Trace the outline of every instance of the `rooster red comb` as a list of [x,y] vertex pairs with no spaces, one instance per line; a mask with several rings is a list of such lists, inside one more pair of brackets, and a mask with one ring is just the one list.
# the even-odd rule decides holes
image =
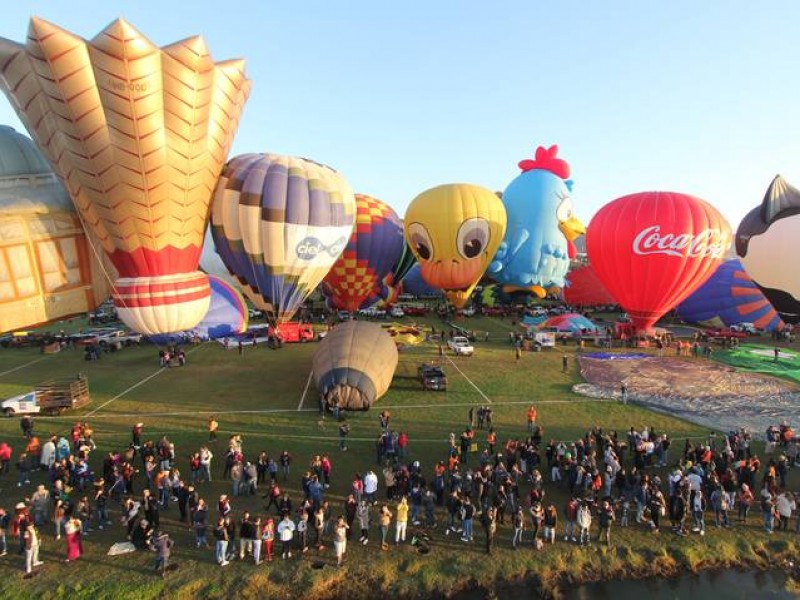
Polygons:
[[553,145],[548,148],[541,146],[537,147],[534,160],[526,159],[517,164],[523,172],[538,169],[549,171],[563,179],[568,179],[570,175],[570,167],[566,161],[557,157],[558,149],[558,145]]

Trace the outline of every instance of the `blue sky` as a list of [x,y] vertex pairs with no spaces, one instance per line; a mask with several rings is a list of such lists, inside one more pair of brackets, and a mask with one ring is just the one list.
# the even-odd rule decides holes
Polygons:
[[[204,36],[216,60],[244,56],[254,86],[231,154],[264,151],[301,155],[329,164],[344,173],[356,191],[382,198],[402,215],[413,196],[436,184],[463,181],[501,190],[518,174],[517,163],[532,154],[536,145],[557,143],[573,169],[575,209],[586,224],[602,205],[623,194],[656,189],[689,192],[711,201],[735,228],[748,210],[757,204],[776,172],[800,187],[800,87],[798,83],[800,2],[689,1],[571,2],[332,2],[204,1],[43,1],[6,3],[0,23],[0,35],[21,42],[34,13],[89,39],[120,15],[160,46],[197,33]],[[8,103],[0,98],[0,122],[22,128]]]

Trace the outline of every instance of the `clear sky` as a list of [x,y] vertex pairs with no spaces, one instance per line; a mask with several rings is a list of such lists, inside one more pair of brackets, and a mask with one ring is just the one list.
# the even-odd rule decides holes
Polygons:
[[[89,39],[120,15],[160,46],[197,33],[204,36],[215,59],[244,57],[254,86],[231,154],[266,151],[306,156],[340,169],[356,191],[385,199],[401,216],[412,197],[431,186],[462,181],[502,190],[518,173],[517,162],[531,155],[536,145],[557,143],[573,169],[575,209],[586,223],[603,204],[624,194],[655,189],[687,192],[703,197],[720,209],[735,229],[745,213],[759,202],[776,172],[800,187],[800,39],[800,2],[704,1],[629,1],[501,2],[408,0],[400,2],[306,0],[301,2],[241,1],[65,0],[4,1],[0,35],[21,42],[33,13]],[[0,97],[0,122],[22,128],[8,103]]]

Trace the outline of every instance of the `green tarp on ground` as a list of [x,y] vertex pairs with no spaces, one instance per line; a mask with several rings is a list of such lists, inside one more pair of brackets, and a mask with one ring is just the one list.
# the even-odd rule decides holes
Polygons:
[[715,350],[712,356],[715,360],[734,367],[781,377],[800,382],[800,353],[781,347],[777,362],[775,361],[774,346],[751,344],[743,344],[736,349]]

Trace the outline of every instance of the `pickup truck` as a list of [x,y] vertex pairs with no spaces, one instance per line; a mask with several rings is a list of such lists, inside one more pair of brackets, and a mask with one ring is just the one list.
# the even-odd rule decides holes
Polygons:
[[730,339],[734,338],[741,339],[745,339],[748,337],[748,333],[744,331],[735,330],[732,328],[727,329],[717,328],[719,329],[708,330],[704,332],[704,335],[710,339]]
[[534,350],[537,352],[544,348],[554,348],[556,345],[556,333],[549,331],[529,331],[526,337],[533,342]]
[[447,387],[447,378],[443,370],[439,366],[426,363],[418,366],[418,378],[420,379],[423,389],[426,390],[446,391]]
[[36,386],[35,390],[18,395],[0,402],[0,408],[5,416],[12,417],[17,414],[37,414],[41,413],[56,415],[69,408],[78,408],[90,402],[88,379],[84,374],[80,374],[75,377],[63,379],[47,381]]
[[474,348],[467,337],[459,336],[455,336],[448,341],[448,346],[456,355],[467,356],[472,356],[474,352]]
[[107,347],[113,350],[118,350],[125,346],[129,346],[134,344],[139,345],[143,335],[134,332],[130,332],[123,330],[116,330],[107,333],[99,334],[96,339],[96,343],[103,348]]

